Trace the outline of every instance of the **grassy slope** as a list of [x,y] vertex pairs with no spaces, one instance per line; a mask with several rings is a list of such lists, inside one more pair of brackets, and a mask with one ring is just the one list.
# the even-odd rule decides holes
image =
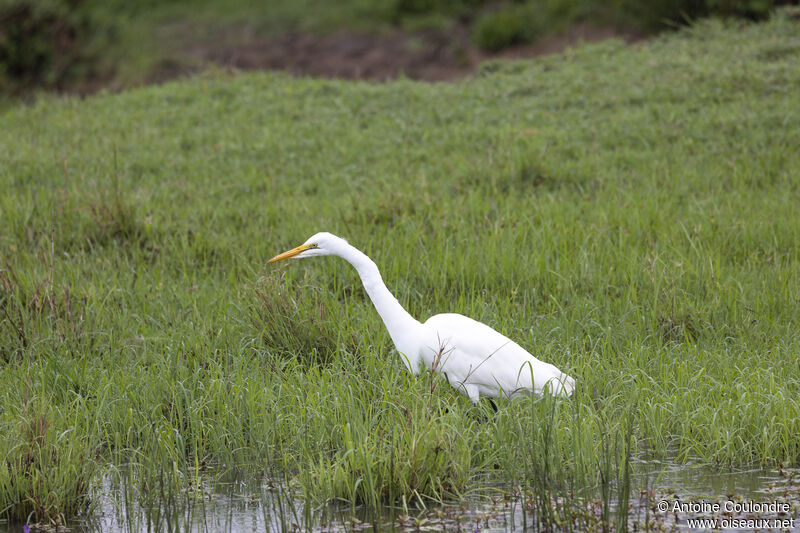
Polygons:
[[[496,462],[504,478],[536,481],[537,467],[549,461],[566,476],[594,479],[606,442],[629,433],[658,454],[696,455],[708,462],[797,462],[800,458],[800,350],[797,317],[800,281],[800,162],[798,25],[778,18],[764,25],[725,28],[712,23],[633,49],[611,42],[532,62],[488,65],[476,79],[448,86],[400,81],[383,85],[297,79],[270,74],[206,78],[89,99],[48,99],[0,115],[0,252],[5,263],[0,285],[0,457],[0,512],[23,518],[38,501],[37,516],[74,511],[98,466],[109,460],[142,464],[139,491],[165,473],[178,487],[191,467],[210,461],[251,471],[296,473],[300,488],[318,497],[372,498],[464,492],[473,474]],[[482,423],[468,403],[439,382],[407,376],[351,267],[331,258],[264,269],[263,260],[323,229],[345,236],[375,259],[401,303],[420,319],[441,311],[460,312],[486,322],[578,378],[580,389],[570,403],[501,402],[499,414]],[[42,496],[56,486],[62,499]],[[541,441],[554,453],[543,457]]]

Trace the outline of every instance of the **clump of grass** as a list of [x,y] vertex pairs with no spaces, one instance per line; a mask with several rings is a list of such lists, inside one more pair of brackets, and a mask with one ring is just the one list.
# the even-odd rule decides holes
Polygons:
[[[505,442],[505,446],[496,445],[499,449],[496,459],[505,476],[518,490],[523,507],[531,516],[533,530],[548,530],[554,527],[564,531],[611,530],[626,531],[629,498],[634,457],[632,450],[635,443],[634,406],[623,416],[598,397],[596,390],[591,393],[581,386],[568,401],[549,398],[525,399],[524,405],[517,405],[499,410],[493,431],[495,442]],[[568,429],[564,424],[565,420],[574,421]]]
[[694,341],[701,332],[695,324],[694,318],[690,315],[684,315],[686,316],[672,317],[659,316],[657,323],[657,328],[662,337],[665,342],[677,342]]
[[153,246],[147,244],[147,238],[149,233],[147,225],[139,218],[136,207],[125,194],[121,187],[117,159],[116,146],[114,152],[114,166],[113,173],[109,179],[111,184],[97,187],[94,194],[80,199],[77,210],[88,213],[90,220],[76,238],[84,245],[90,247],[107,246],[114,242],[154,250]]
[[144,229],[137,219],[135,208],[122,197],[118,190],[115,186],[111,192],[105,190],[98,192],[97,197],[84,207],[91,217],[93,224],[92,230],[87,233],[85,237],[92,245],[104,246],[113,241],[137,243],[141,241],[144,235]]
[[[51,407],[48,401],[41,398],[33,398],[21,408],[16,428],[4,422],[3,437],[0,442],[0,490],[3,504],[0,508],[0,517],[17,521],[33,520],[38,523],[63,525],[68,518],[89,512],[93,504],[92,496],[95,483],[104,466],[96,460],[99,449],[95,435],[83,433],[83,426],[74,419],[83,413],[65,413],[62,409]],[[65,419],[72,420],[75,425],[64,426]]]
[[407,502],[413,498],[424,505],[426,501],[438,501],[464,493],[468,485],[473,458],[468,433],[471,429],[463,417],[443,411],[441,405],[432,411],[420,402],[414,402],[407,406],[397,402],[387,401],[367,417],[357,412],[338,430],[332,453],[323,455],[307,471],[299,475],[299,482],[307,496],[316,500],[331,500],[338,499],[364,504],[375,509],[386,503]]
[[14,353],[20,353],[30,342],[23,313],[25,306],[20,299],[17,289],[17,284],[14,279],[13,272],[7,263],[0,273],[0,311],[2,311],[2,318],[0,322],[0,327],[7,342],[2,344],[3,351],[2,355],[4,362],[8,363]]
[[249,318],[264,346],[271,351],[286,356],[310,362],[329,364],[341,347],[353,351],[358,350],[362,343],[356,334],[343,331],[330,308],[331,303],[326,299],[314,296],[314,289],[300,286],[275,274],[264,277],[259,284],[253,287],[253,296],[251,300]]
[[7,261],[0,270],[0,331],[6,341],[0,343],[0,356],[6,362],[23,353],[30,345],[45,330],[55,335],[57,341],[67,346],[74,348],[81,338],[86,326],[85,301],[75,296],[68,284],[57,288],[55,277],[51,250],[40,250],[40,258],[47,268],[47,273],[41,276],[19,275],[13,265]]

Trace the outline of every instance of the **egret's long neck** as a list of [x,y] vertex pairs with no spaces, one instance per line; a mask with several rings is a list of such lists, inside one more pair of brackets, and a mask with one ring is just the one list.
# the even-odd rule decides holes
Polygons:
[[423,326],[409,314],[387,288],[384,283],[376,264],[365,254],[348,243],[338,254],[352,265],[357,271],[361,279],[362,283],[372,302],[382,319],[396,347],[403,357],[405,363],[413,372],[417,372],[417,360],[419,349],[415,344],[416,332]]

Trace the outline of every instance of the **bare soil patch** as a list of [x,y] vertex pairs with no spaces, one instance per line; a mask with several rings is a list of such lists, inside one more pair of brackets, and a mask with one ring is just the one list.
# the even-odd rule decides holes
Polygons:
[[567,31],[549,35],[532,44],[517,46],[495,53],[483,52],[470,42],[468,27],[456,27],[448,31],[432,30],[407,33],[398,30],[373,34],[342,32],[320,35],[291,32],[274,37],[262,37],[240,28],[231,27],[201,39],[197,35],[187,39],[188,44],[176,50],[173,59],[165,60],[150,74],[149,81],[158,82],[215,65],[243,70],[279,70],[302,76],[384,81],[402,76],[424,81],[445,81],[457,79],[471,73],[485,60],[495,58],[527,58],[559,52],[580,42],[596,42],[611,38],[621,38],[627,42],[639,41],[643,36],[631,30],[611,26],[599,27],[581,23],[573,26]]

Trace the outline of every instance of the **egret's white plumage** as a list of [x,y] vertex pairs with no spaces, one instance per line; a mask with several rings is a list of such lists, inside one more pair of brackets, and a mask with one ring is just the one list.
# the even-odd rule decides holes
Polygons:
[[406,367],[413,373],[419,372],[421,367],[443,374],[451,385],[476,403],[481,396],[497,397],[502,395],[508,397],[521,393],[545,393],[566,396],[571,394],[575,386],[575,380],[552,365],[538,360],[516,343],[486,325],[459,314],[438,314],[421,323],[416,320],[403,308],[386,287],[374,262],[366,255],[337,236],[324,232],[314,235],[302,245],[272,258],[269,262],[292,258],[301,258],[323,255],[334,255],[345,259],[356,269],[369,296],[382,319]]

